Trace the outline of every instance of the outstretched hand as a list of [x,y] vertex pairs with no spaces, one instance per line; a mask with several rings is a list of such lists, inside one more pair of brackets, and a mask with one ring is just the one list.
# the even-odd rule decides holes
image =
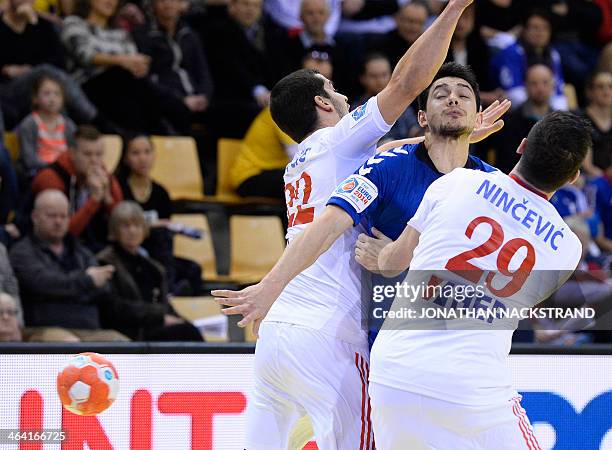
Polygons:
[[470,137],[470,143],[476,143],[483,140],[502,129],[504,125],[504,121],[500,119],[511,107],[511,102],[505,98],[501,103],[497,100],[482,112],[478,114],[475,127]]
[[219,304],[229,306],[221,311],[225,315],[241,314],[244,317],[238,323],[239,327],[244,328],[253,322],[253,333],[257,337],[260,324],[276,299],[281,292],[263,281],[257,284],[238,291],[226,290],[213,290],[211,293]]

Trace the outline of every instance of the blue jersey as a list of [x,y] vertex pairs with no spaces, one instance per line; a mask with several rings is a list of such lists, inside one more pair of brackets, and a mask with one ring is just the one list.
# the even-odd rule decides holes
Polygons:
[[[362,223],[370,234],[373,226],[391,239],[396,240],[401,234],[407,223],[416,212],[427,189],[433,182],[444,175],[436,169],[423,143],[416,145],[408,145],[375,155],[335,190],[327,204],[340,207],[352,217],[355,225]],[[395,278],[385,278],[379,275],[371,274],[365,271],[362,277],[362,300],[370,304],[372,300],[379,302],[376,306],[388,309],[394,298],[378,298],[374,296],[373,286],[382,286],[403,280],[405,273]],[[488,172],[498,170],[478,158],[470,155],[464,167]],[[370,307],[369,327],[371,344],[383,320],[372,316]]]

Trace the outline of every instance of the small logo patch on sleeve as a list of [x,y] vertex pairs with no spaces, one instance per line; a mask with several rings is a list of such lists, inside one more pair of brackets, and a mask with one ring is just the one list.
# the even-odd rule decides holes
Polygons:
[[350,113],[353,120],[351,122],[350,126],[351,128],[355,125],[362,119],[366,116],[367,110],[367,102],[358,107]]
[[375,184],[366,178],[360,175],[353,175],[349,177],[338,186],[333,196],[345,200],[359,213],[363,212],[378,196],[378,190]]

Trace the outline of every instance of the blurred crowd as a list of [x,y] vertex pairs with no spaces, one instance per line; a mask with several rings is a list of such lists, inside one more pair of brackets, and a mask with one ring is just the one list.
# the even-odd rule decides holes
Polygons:
[[[445,0],[132,0],[0,0],[0,133],[14,131],[21,151],[15,161],[0,143],[0,296],[0,340],[53,341],[106,340],[202,340],[200,332],[170,306],[171,295],[201,295],[200,268],[193,262],[174,257],[168,221],[173,211],[169,193],[150,177],[155,155],[150,135],[186,135],[195,137],[208,194],[214,193],[217,139],[236,138],[243,142],[229,175],[236,194],[284,200],[283,172],[297,145],[274,124],[268,108],[271,87],[283,76],[299,68],[312,68],[327,76],[355,108],[384,89],[398,60],[445,7]],[[609,276],[612,245],[612,0],[477,0],[463,13],[453,37],[447,60],[471,65],[479,80],[483,107],[506,97],[513,101],[502,131],[471,150],[507,173],[518,160],[516,149],[533,124],[551,110],[573,110],[591,121],[594,145],[577,184],[562,188],[551,201],[585,244],[581,270],[549,303],[569,306],[596,305],[600,324],[605,324],[612,293]],[[558,324],[536,324],[529,340],[566,344],[612,341],[606,331],[575,332]],[[121,161],[116,173],[109,173],[102,164],[105,148],[101,134],[117,134],[125,137]],[[415,104],[396,123],[384,141],[421,135]]]

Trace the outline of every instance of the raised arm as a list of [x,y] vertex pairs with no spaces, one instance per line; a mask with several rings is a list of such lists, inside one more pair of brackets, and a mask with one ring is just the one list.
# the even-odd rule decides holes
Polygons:
[[465,8],[471,4],[473,0],[450,0],[447,6],[434,22],[413,44],[399,61],[394,69],[391,79],[386,87],[378,95],[378,106],[382,116],[386,122],[390,124],[394,123],[405,110],[423,90],[427,88],[445,60],[456,25]]
[[286,248],[282,256],[269,273],[257,284],[246,288],[240,291],[220,290],[211,291],[219,303],[231,307],[223,310],[224,314],[241,314],[245,317],[237,324],[243,327],[254,321],[254,332],[257,333],[259,322],[266,314],[276,299],[291,280],[314,263],[321,254],[328,250],[338,237],[353,225],[353,220],[347,212],[336,206],[331,205],[302,232],[296,236]]
[[408,224],[398,239],[386,245],[380,252],[378,262],[381,273],[386,277],[391,278],[397,276],[409,267],[412,259],[414,250],[418,244],[420,233]]

